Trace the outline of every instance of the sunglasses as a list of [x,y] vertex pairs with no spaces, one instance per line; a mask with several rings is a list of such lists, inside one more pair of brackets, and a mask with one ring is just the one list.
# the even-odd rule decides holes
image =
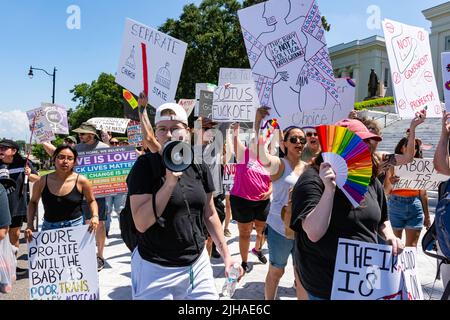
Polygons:
[[303,137],[293,136],[289,138],[289,142],[293,144],[295,144],[299,142],[303,145],[305,145],[307,142],[305,138]]
[[318,137],[318,134],[315,132],[307,132],[306,134],[307,138],[308,136],[309,138],[315,136],[313,137]]
[[110,145],[119,145],[119,144],[118,140],[117,142],[110,142]]

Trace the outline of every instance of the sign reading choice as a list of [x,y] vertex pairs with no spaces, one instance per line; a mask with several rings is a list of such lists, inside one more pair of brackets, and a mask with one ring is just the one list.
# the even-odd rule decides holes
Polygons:
[[100,198],[118,194],[122,194],[127,192],[126,179],[138,156],[133,147],[120,148],[114,148],[100,149],[87,152],[80,152],[77,159],[77,165],[75,168],[75,172],[86,176],[92,183],[95,197]]
[[29,293],[31,300],[99,300],[99,290],[95,242],[95,235],[88,232],[88,225],[78,227],[59,229],[41,232],[34,232],[32,241],[28,245],[29,282],[30,286]]

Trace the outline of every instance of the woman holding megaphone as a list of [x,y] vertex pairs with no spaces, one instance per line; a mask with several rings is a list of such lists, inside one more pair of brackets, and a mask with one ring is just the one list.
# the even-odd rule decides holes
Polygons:
[[[189,159],[184,159],[184,163],[180,163],[180,158],[186,158],[186,149],[170,141],[189,141],[189,130],[186,112],[181,106],[174,103],[167,103],[157,109],[155,119],[155,139],[164,147],[157,153],[149,153],[140,157],[132,168],[127,181],[133,217],[137,229],[140,233],[137,247],[133,252],[131,264],[132,274],[132,289],[133,299],[161,300],[166,299],[180,300],[189,299],[218,299],[211,266],[205,246],[205,238],[204,225],[212,237],[224,261],[226,277],[234,262],[227,247],[220,222],[214,206],[213,197],[214,186],[211,175],[205,164],[191,164]],[[168,154],[174,155],[172,161]],[[168,148],[174,149],[168,153]]]

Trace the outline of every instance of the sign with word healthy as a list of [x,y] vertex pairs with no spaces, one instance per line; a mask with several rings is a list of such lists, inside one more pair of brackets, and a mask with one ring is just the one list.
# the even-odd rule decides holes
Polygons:
[[49,142],[56,139],[51,124],[47,118],[45,109],[43,107],[39,108],[27,111],[27,116],[29,120],[30,128],[32,131],[33,140],[39,143]]
[[421,28],[386,19],[382,23],[383,27],[394,89],[397,110],[399,115],[404,118],[414,118],[416,113],[427,107],[427,117],[442,117],[442,109],[438,93],[433,66],[429,37],[428,31]]
[[223,86],[219,86],[215,88],[214,92],[212,110],[212,119],[219,122],[251,122],[255,120],[256,110],[259,106],[255,98],[254,84],[241,84],[227,87]]
[[122,133],[122,134],[126,132],[128,124],[130,121],[130,119],[114,118],[92,118],[88,120],[88,122],[95,125],[97,129],[98,130],[99,130],[118,133]]
[[400,255],[396,256],[392,255],[392,247],[387,245],[380,245],[345,239],[339,239],[337,256],[335,266],[331,299],[334,300],[424,300],[422,289],[418,275],[417,256],[417,249],[408,247],[404,249]]
[[394,189],[409,189],[433,191],[438,191],[440,182],[449,180],[447,176],[440,174],[435,170],[433,163],[433,159],[414,159],[411,163],[404,165],[399,166],[395,168],[395,175],[401,179],[394,185]]
[[28,245],[29,287],[29,295],[31,300],[99,300],[99,285],[96,254],[95,233],[88,233],[88,225],[66,228],[33,233],[32,241]]
[[181,41],[136,21],[127,18],[126,21],[121,55],[117,72],[116,82],[133,93],[138,96],[143,91],[147,93],[150,105],[156,108],[165,103],[174,102],[176,93],[187,48],[187,44]]
[[138,156],[133,147],[112,148],[102,149],[78,153],[77,164],[75,168],[75,172],[86,176],[92,184],[94,194],[96,198],[101,198],[114,195],[127,193],[126,179]]

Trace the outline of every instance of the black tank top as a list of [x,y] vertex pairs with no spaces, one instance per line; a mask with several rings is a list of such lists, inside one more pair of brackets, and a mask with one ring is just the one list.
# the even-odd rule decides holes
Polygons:
[[51,223],[59,222],[76,219],[82,216],[82,211],[81,206],[83,198],[83,194],[78,191],[77,187],[78,175],[76,181],[75,185],[71,192],[64,196],[57,196],[51,193],[49,189],[47,184],[47,180],[48,176],[46,176],[46,182],[45,187],[42,193],[42,200],[44,208],[44,219],[48,222],[53,222]]

